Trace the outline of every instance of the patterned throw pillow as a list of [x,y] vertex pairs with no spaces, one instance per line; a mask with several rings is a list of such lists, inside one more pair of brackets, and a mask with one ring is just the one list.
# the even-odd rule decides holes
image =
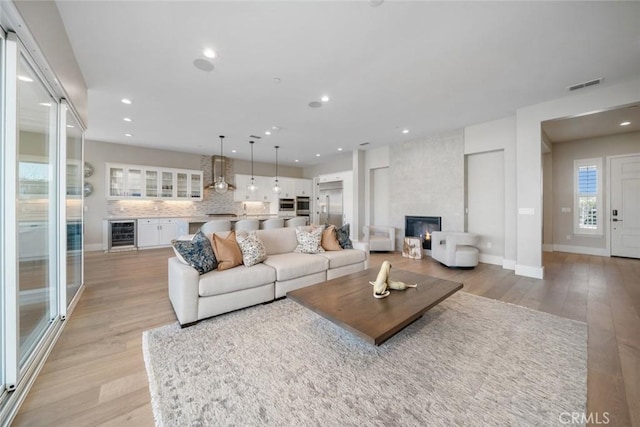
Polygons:
[[192,240],[173,240],[172,243],[174,250],[181,256],[185,263],[196,269],[199,273],[201,275],[217,268],[218,264],[209,240],[200,230],[194,236]]
[[244,265],[248,267],[255,265],[264,261],[267,257],[266,249],[255,232],[245,235],[237,234],[236,239],[242,253]]
[[321,245],[320,246],[323,228],[316,228],[311,231],[304,230],[307,227],[296,227],[296,235],[298,244],[294,251],[294,252],[299,253],[315,254],[320,252],[324,252],[324,250]]
[[339,228],[336,227],[336,234],[338,241],[340,245],[343,249],[353,249],[353,246],[349,236],[350,236],[350,226],[348,223]]

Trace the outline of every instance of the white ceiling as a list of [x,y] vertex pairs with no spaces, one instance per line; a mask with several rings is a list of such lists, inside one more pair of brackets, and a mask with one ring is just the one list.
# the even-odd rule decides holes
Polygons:
[[[341,148],[351,150],[368,141],[369,149],[514,114],[517,108],[568,95],[568,86],[603,76],[609,85],[640,77],[640,2],[405,2],[388,0],[378,7],[371,7],[368,1],[312,2],[60,1],[56,2],[89,89],[89,139],[206,154],[218,154],[220,133],[226,135],[225,156],[248,159],[250,134],[263,136],[255,148],[255,160],[273,162],[275,155],[274,145],[281,145],[279,157],[282,163],[303,166],[325,162]],[[206,72],[193,66],[205,47],[215,48],[214,71]],[[327,93],[332,100],[317,109],[307,105]],[[283,129],[270,136],[263,135],[272,125]],[[132,106],[120,103],[122,97],[132,98]],[[131,123],[123,122],[125,116],[133,118]]]

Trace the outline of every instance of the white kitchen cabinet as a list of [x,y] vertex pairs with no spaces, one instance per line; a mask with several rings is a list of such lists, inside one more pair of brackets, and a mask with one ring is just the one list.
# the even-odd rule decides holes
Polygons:
[[273,202],[275,196],[272,189],[274,181],[271,177],[254,176],[254,182],[258,189],[254,192],[249,192],[247,189],[251,179],[251,175],[235,174],[235,182],[236,188],[234,191],[234,201],[241,202],[247,201],[266,202]]
[[[279,177],[278,179],[281,190],[278,197],[281,198],[286,198],[290,199],[295,198],[295,190],[296,192],[295,185],[295,179],[286,177]],[[274,179],[273,178],[275,184],[275,177]]]
[[112,200],[117,199],[157,199],[190,200],[203,200],[203,171],[152,167],[144,166],[106,163],[107,198]]
[[312,188],[313,188],[312,180],[308,179],[295,179],[295,195],[300,196],[311,197],[313,192]]
[[320,175],[319,178],[319,182],[321,183],[337,181],[343,181],[353,172],[349,171],[344,171],[346,172],[339,172],[330,174]]
[[145,219],[138,219],[137,232],[137,244],[138,248],[166,246],[171,245],[171,241],[188,232],[188,225],[186,221],[178,219],[151,218]]

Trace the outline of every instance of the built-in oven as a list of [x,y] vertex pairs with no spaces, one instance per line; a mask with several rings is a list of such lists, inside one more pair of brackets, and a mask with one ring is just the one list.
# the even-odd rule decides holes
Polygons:
[[304,196],[298,196],[300,197],[296,197],[296,215],[299,216],[309,216],[310,214],[310,197]]
[[295,199],[289,198],[280,198],[279,201],[279,211],[284,212],[293,212],[296,210],[295,207]]

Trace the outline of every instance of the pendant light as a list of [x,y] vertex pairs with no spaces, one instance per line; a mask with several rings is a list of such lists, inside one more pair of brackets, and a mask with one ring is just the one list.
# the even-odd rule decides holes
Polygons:
[[219,176],[214,185],[215,191],[218,193],[226,193],[227,189],[228,189],[228,185],[225,181],[224,175],[225,173],[225,164],[223,154],[223,141],[226,136],[220,135],[220,149],[221,165],[222,163],[221,170]]
[[250,141],[251,147],[251,178],[250,183],[247,187],[247,190],[252,193],[255,193],[258,189],[259,188],[255,185],[254,176],[254,168],[253,151],[253,147],[254,141]]
[[275,146],[276,152],[276,161],[275,166],[276,164],[275,175],[275,181],[274,185],[272,189],[275,194],[279,194],[281,191],[281,187],[279,186],[278,175],[278,152],[279,146]]

